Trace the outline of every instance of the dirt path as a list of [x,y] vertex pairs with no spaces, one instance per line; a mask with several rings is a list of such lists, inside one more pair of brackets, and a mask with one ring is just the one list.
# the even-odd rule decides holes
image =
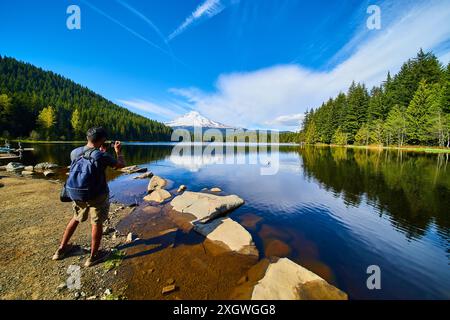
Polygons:
[[[65,227],[72,215],[71,203],[61,203],[59,199],[60,183],[47,180],[18,177],[4,173],[0,173],[0,253],[1,259],[0,268],[0,299],[69,299],[101,298],[105,291],[117,283],[116,278],[119,276],[116,271],[106,271],[103,265],[96,266],[88,269],[83,267],[87,254],[81,251],[77,255],[55,263],[51,258],[57,247]],[[73,290],[58,287],[65,282],[69,275],[67,271],[70,265],[81,266],[81,288]],[[90,246],[90,223],[82,223],[71,241],[78,245],[86,247]],[[112,204],[111,209],[111,223],[112,227],[123,217],[129,213],[131,209]],[[115,244],[111,236],[106,236],[103,242],[103,247],[113,247]]]

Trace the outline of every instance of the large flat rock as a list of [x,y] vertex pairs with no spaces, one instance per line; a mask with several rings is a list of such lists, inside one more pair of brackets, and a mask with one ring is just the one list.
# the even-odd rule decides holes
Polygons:
[[258,256],[258,251],[256,248],[251,235],[244,227],[230,218],[223,217],[205,224],[197,222],[193,223],[195,231],[201,234],[212,241],[219,242],[224,246],[230,250],[241,254]]
[[151,194],[144,197],[144,200],[148,202],[154,202],[161,203],[170,198],[171,196],[171,194],[167,191],[163,189],[158,189],[154,191]]
[[244,204],[244,200],[235,195],[225,196],[220,196],[202,193],[186,191],[172,200],[171,203],[173,209],[179,212],[192,214],[196,217],[196,221],[204,223],[216,218],[222,216]]
[[348,298],[346,294],[335,287],[329,284],[323,279],[314,273],[295,263],[287,258],[282,258],[274,262],[269,264],[264,276],[255,286],[252,293],[252,300],[347,300]]

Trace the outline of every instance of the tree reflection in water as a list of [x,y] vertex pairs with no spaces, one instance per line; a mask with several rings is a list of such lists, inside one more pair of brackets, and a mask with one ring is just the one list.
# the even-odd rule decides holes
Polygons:
[[449,239],[450,213],[450,171],[448,167],[449,158],[447,154],[421,154],[396,150],[379,150],[320,147],[301,147],[299,152],[303,160],[303,168],[306,176],[310,179],[314,179],[327,190],[334,193],[336,197],[342,197],[347,205],[358,206],[363,200],[377,208],[381,215],[388,214],[391,218],[392,223],[409,237],[414,238],[423,236],[425,232],[434,222],[437,226],[439,234],[445,239]]

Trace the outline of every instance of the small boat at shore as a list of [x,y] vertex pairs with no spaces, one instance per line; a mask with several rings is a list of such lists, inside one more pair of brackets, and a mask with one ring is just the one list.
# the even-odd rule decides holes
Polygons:
[[3,153],[11,153],[15,151],[15,150],[8,147],[0,147],[0,154]]
[[33,148],[22,148],[20,141],[18,144],[18,148],[11,148],[11,145],[6,140],[4,146],[0,147],[0,161],[10,161],[20,159],[22,158],[22,153],[26,151],[32,151],[35,149]]
[[7,142],[9,141],[5,141],[5,143],[3,147],[0,147],[0,155],[5,154],[14,154],[19,153],[19,154],[25,151],[34,151],[34,148],[22,148],[20,141],[18,144],[18,148],[17,149],[13,148],[11,148],[11,145]]

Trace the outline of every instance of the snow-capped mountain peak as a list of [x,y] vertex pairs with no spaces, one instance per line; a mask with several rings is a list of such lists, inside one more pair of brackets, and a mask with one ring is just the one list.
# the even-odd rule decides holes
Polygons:
[[195,111],[191,111],[185,115],[177,118],[170,122],[166,123],[167,126],[174,127],[192,127],[213,128],[221,128],[219,129],[233,128],[231,127],[214,121],[202,116],[199,112]]

